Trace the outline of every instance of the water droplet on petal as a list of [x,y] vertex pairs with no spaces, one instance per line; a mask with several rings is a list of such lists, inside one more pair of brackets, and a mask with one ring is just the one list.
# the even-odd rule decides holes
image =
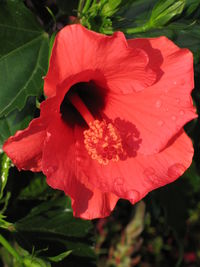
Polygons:
[[176,120],[176,116],[173,116],[171,117],[174,122]]
[[118,178],[115,179],[114,184],[114,188],[116,192],[116,193],[120,195],[124,193],[124,190],[123,179],[118,177]]
[[80,157],[76,157],[76,161],[79,162],[81,161],[81,158]]
[[128,87],[129,88],[124,88],[120,90],[122,94],[129,94],[133,93],[133,89]]
[[174,81],[174,85],[178,84],[176,83],[178,82]]
[[102,182],[100,185],[101,190],[105,192],[107,192],[108,191],[108,187],[106,183]]
[[168,172],[168,176],[173,179],[175,179],[179,177],[183,174],[186,169],[184,165],[180,163],[177,163],[173,164],[170,168],[169,166]]
[[144,172],[143,172],[145,176],[147,181],[154,184],[157,183],[158,178],[156,173],[154,169],[155,168],[150,167],[146,169],[145,168]]
[[159,120],[158,123],[159,126],[163,126],[164,122],[161,120]]
[[162,104],[161,100],[157,100],[155,106],[157,107],[155,108],[160,108]]
[[51,174],[57,170],[57,166],[51,166],[46,169],[47,174]]
[[179,115],[184,115],[186,113],[182,110],[181,109],[179,113],[181,114]]
[[121,178],[116,178],[115,183],[117,185],[122,185],[123,183],[123,179]]
[[77,141],[76,140],[75,145],[77,148],[80,147],[80,143]]

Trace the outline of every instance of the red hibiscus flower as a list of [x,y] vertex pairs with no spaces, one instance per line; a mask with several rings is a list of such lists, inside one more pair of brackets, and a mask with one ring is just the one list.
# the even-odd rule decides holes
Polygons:
[[119,198],[127,199],[133,204],[141,199],[150,191],[173,181],[179,177],[191,164],[193,153],[192,143],[185,133],[183,127],[187,122],[196,117],[190,94],[193,87],[193,58],[191,52],[186,49],[181,49],[165,37],[149,39],[136,39],[126,40],[122,33],[118,32],[111,36],[107,36],[90,31],[79,25],[72,25],[64,28],[57,35],[52,52],[49,70],[45,79],[44,92],[48,98],[42,103],[40,117],[33,120],[27,129],[19,131],[5,142],[3,149],[19,169],[42,171],[47,177],[47,183],[53,188],[62,190],[71,197],[74,215],[88,219],[108,216]]

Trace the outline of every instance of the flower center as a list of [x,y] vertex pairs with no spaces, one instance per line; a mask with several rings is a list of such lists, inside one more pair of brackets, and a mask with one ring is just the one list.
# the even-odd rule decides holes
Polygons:
[[106,122],[105,120],[101,120],[95,119],[77,93],[69,94],[69,100],[82,116],[87,124],[89,128],[83,132],[84,138],[84,144],[87,151],[91,158],[98,161],[100,164],[107,165],[111,160],[114,162],[118,161],[120,157],[123,153],[123,150],[121,138],[117,130],[111,122]]
[[115,128],[112,123],[108,123],[104,120],[101,121],[97,120],[93,120],[95,121],[89,123],[89,129],[84,131],[84,143],[89,155],[90,155],[92,159],[95,159],[101,164],[107,165],[109,162],[111,160],[115,162],[119,160],[119,156],[122,154],[123,150],[120,136]]

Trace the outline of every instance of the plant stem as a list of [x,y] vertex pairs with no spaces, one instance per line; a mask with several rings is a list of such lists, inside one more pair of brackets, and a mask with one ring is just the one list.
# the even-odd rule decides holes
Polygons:
[[145,24],[145,25],[134,28],[129,28],[122,31],[126,34],[132,34],[136,33],[145,32],[150,29],[152,28],[148,25],[150,24]]
[[12,247],[11,246],[7,241],[1,234],[0,237],[0,242],[7,251],[14,257],[17,261],[22,262],[22,258],[21,257],[16,250]]
[[10,166],[10,162],[11,163],[9,158],[8,158],[6,154],[5,153],[2,157],[1,173],[1,183],[0,198],[1,199],[3,195],[3,191],[6,185],[9,171]]

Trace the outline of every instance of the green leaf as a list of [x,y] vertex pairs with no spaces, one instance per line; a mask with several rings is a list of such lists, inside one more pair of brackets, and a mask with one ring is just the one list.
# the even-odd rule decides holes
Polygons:
[[22,259],[21,254],[20,256],[16,249],[12,246],[11,245],[3,236],[3,235],[0,234],[0,243],[18,262],[22,264],[20,265],[23,266],[22,263]]
[[176,16],[181,14],[184,8],[185,4],[185,0],[181,0],[177,1],[173,0],[160,0],[154,7],[152,11],[152,12],[149,23],[147,23],[151,25],[151,28],[155,27],[159,27],[163,26]]
[[111,16],[118,11],[118,9],[122,1],[123,0],[108,0],[106,4],[103,7],[101,11],[101,15],[107,17]]
[[200,5],[200,4],[199,0],[186,0],[186,7],[185,5],[186,12],[186,16],[188,16],[188,17],[192,15],[197,9]]
[[48,247],[48,251],[44,254],[39,256],[47,260],[51,257],[56,254],[63,256],[67,256],[67,254],[61,255],[65,252],[70,250],[72,251],[69,258],[62,260],[68,262],[72,259],[79,263],[84,260],[91,263],[95,262],[95,256],[92,244],[91,234],[92,226],[91,222],[73,217],[73,212],[71,208],[70,200],[66,196],[54,195],[53,199],[46,201],[32,209],[27,216],[15,223],[14,225],[17,232],[15,234],[20,246],[24,246],[27,250],[27,243],[31,244],[35,249],[37,251]]
[[150,18],[151,12],[151,11],[157,0],[134,0],[136,1],[132,1],[131,5],[128,6],[128,8],[120,10],[119,13],[120,16],[126,18],[129,22],[134,21],[146,20]]
[[58,262],[61,261],[72,253],[72,250],[68,250],[68,251],[62,253],[56,256],[52,257],[48,257],[49,260],[54,262]]
[[49,43],[49,50],[48,59],[48,63],[50,60],[51,54],[54,43],[54,41],[56,36],[56,32],[55,32],[51,35]]
[[173,23],[169,25],[169,28],[174,30],[175,34],[175,36],[174,40],[178,46],[184,48],[186,47],[192,51],[194,56],[194,62],[195,64],[199,64],[200,50],[200,25],[197,23],[193,23],[190,21],[185,21],[182,23]]
[[[191,188],[187,180],[182,177],[176,181],[163,187],[158,189],[151,193],[152,207],[154,211],[155,207],[160,211],[155,213],[156,217],[162,219],[160,212],[161,211],[161,207],[164,212],[164,223],[166,230],[168,229],[172,230],[175,239],[179,250],[176,266],[179,267],[183,257],[184,244],[184,240],[186,233],[187,228],[188,212],[191,206],[192,198],[189,194]],[[155,230],[158,230],[157,226]]]
[[14,111],[9,114],[9,115],[1,117],[0,120],[0,130],[1,128],[0,135],[0,148],[1,148],[5,140],[12,135],[14,135],[15,134],[17,130],[21,130],[27,127],[32,118],[33,118],[35,110],[35,98],[29,98],[24,108],[20,111]]
[[69,199],[65,196],[52,200],[46,201],[40,205],[33,208],[27,216],[21,220],[16,223],[16,229],[19,230],[31,232],[39,232],[57,234],[68,237],[83,237],[88,234],[92,227],[91,223],[88,221],[79,219],[73,217],[73,213],[69,201]]
[[185,172],[184,177],[192,187],[192,191],[191,189],[190,192],[191,194],[198,193],[200,190],[200,176],[198,172],[197,173],[197,169],[194,162],[193,162],[189,169]]
[[167,225],[173,229],[180,241],[184,238],[184,237],[186,229],[186,220],[188,216],[188,209],[191,203],[190,202],[191,198],[189,197],[188,192],[190,188],[189,184],[187,180],[182,178],[179,178],[178,180],[162,188],[160,188],[154,192],[154,196],[156,196],[156,203],[160,205],[163,209],[165,213],[165,221]]
[[0,81],[0,116],[6,115],[17,108],[19,111],[23,108],[26,102],[28,96],[37,96],[41,94],[42,82],[43,84],[42,78],[45,74],[47,70],[48,58],[48,36],[39,25],[33,15],[25,6],[22,1],[16,0],[17,1],[8,0],[6,1],[0,1]]
[[[134,22],[133,25],[125,26],[122,29],[123,32],[130,35],[131,34],[146,32],[150,30],[153,30],[157,28],[161,28],[162,27],[168,23],[178,15],[180,15],[183,11],[185,4],[185,0],[181,0],[177,1],[173,0],[161,0],[156,3],[153,8],[149,19],[149,13],[152,7],[153,1],[145,3],[141,0],[142,1],[136,1],[137,5],[135,6],[137,7],[139,12],[137,16],[134,12],[136,18],[133,20],[134,17],[130,18],[131,21]],[[132,10],[132,7],[129,9]]]
[[48,262],[36,257],[28,256],[30,257],[25,257],[23,260],[24,267],[51,267],[51,264]]
[[8,230],[13,231],[14,229],[13,224],[5,220],[6,216],[5,216],[0,213],[0,227]]
[[30,184],[27,185],[20,193],[18,197],[18,199],[23,200],[35,200],[33,199],[45,200],[54,193],[54,190],[52,189],[47,185],[45,176],[41,173],[34,173],[32,178],[31,174],[30,177]]

